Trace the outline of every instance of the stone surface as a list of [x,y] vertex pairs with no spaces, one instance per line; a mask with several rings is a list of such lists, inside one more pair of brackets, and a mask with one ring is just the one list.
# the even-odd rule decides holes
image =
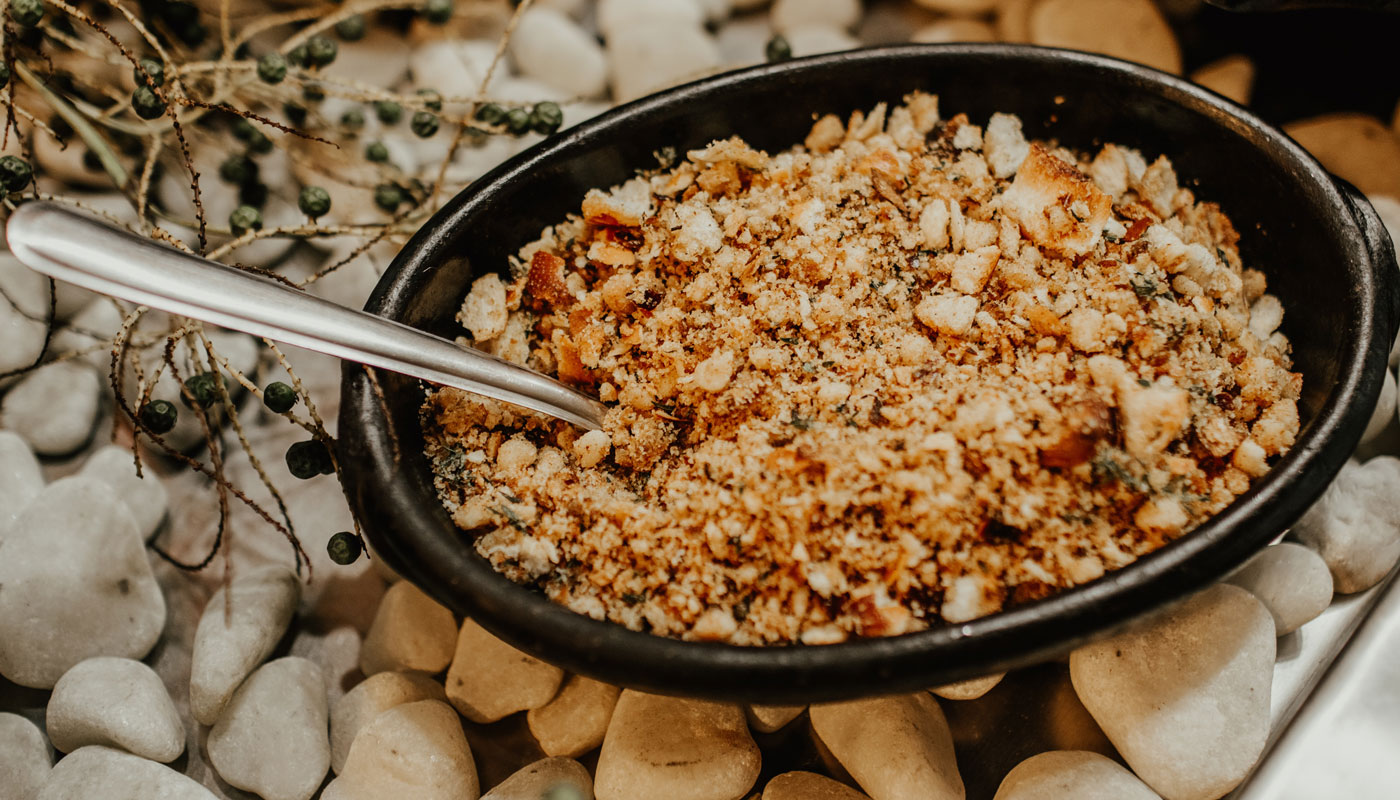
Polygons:
[[938,702],[925,691],[912,694],[833,704],[812,706],[809,712],[814,731],[828,750],[874,800],[962,800],[965,793],[955,758],[951,732]]
[[715,40],[701,28],[660,22],[639,22],[609,35],[607,50],[610,80],[614,100],[620,103],[632,100],[656,90],[707,74],[723,62]]
[[58,480],[46,487],[0,537],[0,674],[24,686],[49,689],[72,666],[89,657],[107,655],[140,658],[146,656],[159,637],[165,622],[166,607],[134,522],[110,487],[94,479],[78,476]]
[[665,697],[626,690],[620,696],[599,755],[594,790],[598,800],[631,800],[644,797],[667,798],[671,800],[736,800],[746,796],[760,772],[760,751],[749,734],[741,707],[722,703]]
[[598,747],[602,742],[621,690],[617,687],[578,675],[570,675],[550,702],[527,711],[527,725],[543,752],[550,756],[578,757]]
[[1312,548],[1323,558],[1332,574],[1335,591],[1345,594],[1359,592],[1376,584],[1392,569],[1400,558],[1400,459],[1390,456],[1381,456],[1364,463],[1348,462],[1325,493],[1292,529],[1291,535],[1302,543]]
[[123,314],[112,300],[102,297],[89,303],[72,317],[66,326],[56,332],[50,346],[50,354],[82,353],[82,359],[105,374],[111,368],[111,339],[119,332],[123,319]]
[[290,622],[300,593],[300,580],[288,569],[279,565],[265,565],[236,575],[227,589],[221,588],[209,599],[200,618],[192,646],[190,681],[190,705],[193,717],[203,725],[212,725],[241,683],[271,654]]
[[1191,74],[1191,80],[1240,104],[1247,105],[1251,95],[1255,72],[1254,63],[1246,56],[1235,53],[1201,67]]
[[613,45],[611,37],[636,25],[659,25],[697,29],[703,24],[703,9],[691,0],[598,0],[595,17],[598,29],[609,41],[609,47]]
[[1383,433],[1394,421],[1396,417],[1397,399],[1397,386],[1395,377],[1392,371],[1386,370],[1382,390],[1367,426],[1362,435],[1361,442],[1366,443],[1373,441]]
[[1086,751],[1049,751],[1026,759],[1010,771],[1002,782],[993,800],[1061,800],[1067,798],[1078,800],[1162,800],[1159,796],[1128,770],[1116,762],[1100,754]]
[[46,323],[49,307],[47,282],[43,277],[23,266],[9,252],[0,252],[0,296],[0,374],[27,367],[35,362],[43,351],[47,327]]
[[815,26],[847,30],[851,28],[859,21],[862,9],[860,0],[775,0],[770,13],[770,23],[775,31],[785,34],[802,27]]
[[39,800],[163,800],[218,800],[215,795],[195,781],[164,765],[117,750],[99,746],[81,748],[63,759],[54,767],[46,784],[38,796]]
[[25,375],[0,399],[0,426],[13,430],[25,439],[37,454],[50,456],[68,455],[84,445],[90,439],[100,408],[101,383],[97,372],[85,363],[73,361],[51,363]]
[[931,692],[939,697],[949,700],[970,700],[979,698],[998,685],[1005,676],[1005,672],[981,677],[933,688]]
[[1365,194],[1400,197],[1400,139],[1378,119],[1366,114],[1350,112],[1340,112],[1293,122],[1284,126],[1285,132],[1318,159],[1329,171],[1354,185]]
[[446,692],[450,702],[467,719],[480,723],[496,721],[510,714],[543,706],[554,698],[563,680],[563,671],[517,650],[489,633],[468,618],[462,624],[451,666],[446,677]]
[[328,711],[322,672],[314,663],[300,657],[287,657],[267,663],[251,675],[236,692],[208,734],[207,749],[210,762],[223,780],[235,787],[253,792],[268,800],[308,800],[322,784],[329,768]]
[[46,712],[46,729],[57,750],[70,753],[89,744],[117,748],[154,761],[168,763],[178,757],[185,749],[185,731],[174,703],[158,675],[148,666],[136,660],[111,657],[96,657],[79,663],[63,675],[54,687]]
[[1027,12],[1026,23],[1031,43],[1084,50],[1134,61],[1169,72],[1179,73],[1181,69],[1181,54],[1174,33],[1152,0],[1037,0]]
[[761,733],[772,733],[784,727],[799,716],[806,710],[808,706],[789,706],[751,705],[746,707],[746,717],[750,726],[755,730]]
[[764,789],[761,800],[869,800],[866,795],[844,784],[827,777],[811,772],[795,771],[781,774],[771,779]]
[[1268,734],[1271,682],[1276,651],[1274,625],[1268,610],[1247,590],[1222,583],[1209,588],[1127,632],[1073,651],[1070,661],[1071,678],[1078,696],[1135,773],[1167,800],[1214,800],[1237,786],[1260,756]]
[[11,431],[0,430],[0,537],[9,522],[13,521],[42,490],[44,482],[37,459],[23,438]]
[[859,46],[860,42],[840,29],[826,26],[802,26],[788,31],[785,35],[794,57],[799,57],[848,50]]
[[[592,780],[586,768],[573,759],[556,757],[544,759],[523,767],[482,796],[482,800],[547,800],[560,794],[573,800],[593,800]],[[565,794],[570,788],[574,791]]]
[[384,594],[363,645],[361,653],[361,669],[367,675],[385,671],[415,671],[433,674],[444,670],[452,660],[457,627],[451,612],[431,599],[413,584],[401,581],[391,586]]
[[1325,561],[1310,548],[1289,542],[1282,542],[1266,548],[1226,580],[1251,592],[1264,604],[1274,618],[1276,634],[1282,636],[1292,632],[1316,617],[1327,608],[1333,598],[1332,578]]
[[471,752],[456,712],[449,706],[434,699],[399,705],[382,713],[360,732],[353,743],[341,774],[325,788],[320,800],[383,800],[387,798],[412,798],[416,800],[475,800],[479,795],[478,777]]
[[910,41],[922,43],[974,42],[988,42],[997,41],[996,32],[992,25],[982,20],[953,18],[941,20],[920,28],[911,35]]
[[418,673],[396,672],[380,672],[361,682],[332,705],[330,712],[331,768],[337,775],[341,772],[356,735],[380,714],[398,705],[430,699],[446,702],[446,696],[441,684],[429,677]]
[[35,800],[49,776],[52,762],[49,744],[38,727],[27,719],[16,714],[0,712],[0,800]]
[[98,479],[112,487],[131,513],[144,540],[154,533],[165,516],[168,505],[168,495],[165,486],[149,465],[143,469],[143,475],[138,476],[130,449],[109,444],[95,451],[84,464],[79,474]]
[[563,13],[549,8],[533,8],[522,16],[510,41],[509,52],[520,74],[539,80],[572,96],[592,97],[603,93],[607,87],[607,64],[603,49],[598,42]]

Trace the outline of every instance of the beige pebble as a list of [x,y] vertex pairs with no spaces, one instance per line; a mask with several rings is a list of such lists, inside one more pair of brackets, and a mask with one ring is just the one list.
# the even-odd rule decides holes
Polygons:
[[394,707],[380,714],[355,737],[341,774],[322,792],[321,800],[395,800],[402,798],[416,800],[476,800],[479,796],[478,776],[470,747],[464,735],[459,717],[448,704],[433,700],[424,700]]
[[14,713],[0,712],[0,788],[0,798],[7,800],[34,800],[49,777],[52,761],[50,744],[38,726],[26,718]]
[[874,800],[964,800],[965,791],[955,758],[951,731],[938,703],[926,691],[913,694],[884,697],[833,704],[812,706],[810,713],[813,730],[832,755]]
[[580,675],[572,675],[565,682],[555,697],[544,705],[527,711],[527,725],[543,752],[550,756],[578,757],[601,745],[621,689]]
[[446,693],[452,705],[469,720],[480,723],[494,722],[516,712],[541,707],[554,698],[563,680],[563,671],[518,650],[492,635],[468,618],[462,624],[446,682]]
[[760,772],[760,751],[748,732],[742,709],[737,705],[660,696],[625,690],[618,700],[598,761],[594,785],[597,800],[634,800],[638,798],[665,798],[669,800],[737,800],[746,796]]
[[746,717],[751,728],[761,733],[773,733],[787,725],[808,709],[806,705],[786,706],[762,705],[750,705],[745,708]]
[[1028,43],[1031,39],[1029,24],[1030,14],[1036,0],[1004,0],[998,7],[995,18],[995,28],[999,39],[1006,42],[1015,43]]
[[997,673],[991,675],[936,687],[929,691],[946,700],[969,700],[976,699],[984,695],[1001,682],[1006,673]]
[[195,721],[211,726],[239,686],[272,652],[287,629],[300,597],[300,581],[294,573],[280,565],[266,565],[238,574],[229,585],[216,591],[204,608],[196,630],[191,654],[190,707]]
[[1361,113],[1341,112],[1312,118],[1285,125],[1284,130],[1323,164],[1331,172],[1353,184],[1364,193],[1400,197],[1400,137],[1376,118]]
[[915,4],[934,11],[954,15],[976,16],[996,10],[1003,0],[915,0]]
[[1333,598],[1333,579],[1326,562],[1310,548],[1290,542],[1281,542],[1266,548],[1225,580],[1249,591],[1261,601],[1274,617],[1276,634],[1281,637],[1292,632],[1316,617],[1329,606]]
[[762,800],[868,800],[867,796],[858,791],[830,778],[812,772],[796,771],[780,774],[769,781],[762,794]]
[[360,663],[362,672],[367,675],[388,671],[412,671],[433,674],[440,672],[451,663],[456,635],[456,624],[451,612],[437,603],[410,582],[402,581],[391,585],[384,594],[362,647]]
[[1131,772],[1113,760],[1097,753],[1082,751],[1049,751],[1031,757],[1019,764],[1006,775],[993,800],[1158,800],[1162,799]]
[[399,705],[430,699],[446,702],[445,692],[441,684],[426,675],[409,672],[382,672],[371,676],[357,685],[334,703],[330,710],[331,768],[337,775],[341,772],[354,739],[360,730],[383,712]]
[[308,659],[293,656],[277,659],[260,667],[240,686],[207,735],[208,760],[220,777],[232,786],[258,794],[266,800],[309,800],[323,783],[329,768],[328,714],[326,690],[322,670]]
[[1137,62],[1169,72],[1180,73],[1181,55],[1174,33],[1152,0],[1038,0],[1030,11],[1028,25],[1031,43],[1089,51]]
[[774,30],[785,34],[802,27],[815,26],[842,29],[849,29],[859,21],[862,13],[861,0],[774,0],[770,15],[770,21]]
[[917,43],[981,42],[992,42],[997,40],[997,32],[991,24],[975,19],[950,18],[937,21],[916,30],[910,40]]
[[218,800],[214,794],[194,780],[164,765],[115,749],[95,745],[81,748],[59,761],[50,774],[42,789],[36,796],[37,800]]
[[46,726],[49,736],[57,749],[70,753],[84,746],[95,745],[114,747],[158,762],[169,763],[185,750],[185,731],[176,707],[160,677],[148,666],[136,660],[111,657],[96,657],[81,662],[64,674],[55,685],[46,709]]
[[593,800],[592,779],[587,769],[577,762],[568,758],[553,757],[534,762],[515,772],[482,796],[481,800],[552,800],[556,797]]
[[1247,105],[1250,100],[1255,73],[1255,66],[1247,56],[1236,54],[1220,59],[1202,67],[1190,75],[1191,80],[1240,104]]

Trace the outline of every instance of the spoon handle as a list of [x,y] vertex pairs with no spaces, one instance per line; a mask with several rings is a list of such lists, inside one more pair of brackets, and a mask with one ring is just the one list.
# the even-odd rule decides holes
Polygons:
[[600,403],[532,370],[387,319],[339,305],[268,278],[191,255],[105,223],[54,202],[32,201],[12,212],[5,232],[13,254],[24,264],[51,277],[107,295],[247,333],[511,403],[567,421],[589,430],[600,428],[604,408]]

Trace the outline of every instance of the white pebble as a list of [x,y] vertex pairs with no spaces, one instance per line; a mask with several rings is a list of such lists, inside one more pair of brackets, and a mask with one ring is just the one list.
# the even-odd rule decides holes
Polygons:
[[59,761],[50,774],[49,779],[38,796],[39,800],[179,800],[218,800],[215,795],[192,779],[162,764],[121,751],[101,746],[89,746],[78,750]]
[[760,751],[749,734],[741,707],[730,704],[657,696],[625,689],[620,696],[599,755],[594,789],[597,800],[633,800],[637,798],[672,798],[676,800],[736,800],[747,795],[760,771]]
[[765,18],[758,15],[751,15],[730,21],[716,32],[716,43],[726,67],[735,68],[763,63],[766,59],[766,47],[773,34]]
[[1336,592],[1347,594],[1363,591],[1379,582],[1400,560],[1400,461],[1391,456],[1379,456],[1362,465],[1349,461],[1329,488],[1292,529],[1293,537],[1316,551],[1329,566]]
[[[558,792],[567,797],[576,797],[586,800],[591,800],[593,795],[592,780],[586,768],[573,759],[554,757],[540,760],[521,768],[484,795],[480,800],[539,800],[551,797],[553,792]],[[573,793],[566,793],[566,787],[572,789]]]
[[1325,562],[1310,548],[1287,541],[1265,548],[1226,580],[1249,591],[1257,597],[1273,615],[1277,635],[1282,636],[1292,632],[1316,617],[1327,608],[1333,597],[1332,577]]
[[28,445],[19,435],[11,431],[0,430],[0,531],[20,514],[30,501],[39,495],[43,488],[44,483],[38,462]]
[[287,628],[300,597],[300,581],[289,569],[274,564],[237,573],[227,588],[220,588],[205,605],[194,636],[191,655],[190,706],[193,717],[203,725],[213,725],[240,684],[270,655]]
[[426,675],[406,672],[382,672],[371,676],[354,687],[331,706],[330,717],[331,767],[337,775],[342,771],[354,739],[361,729],[383,712],[399,705],[424,700],[447,701],[443,686]]
[[50,456],[68,455],[83,446],[91,436],[100,408],[101,382],[95,370],[83,362],[65,361],[49,364],[25,375],[0,401],[0,426],[12,429],[24,437],[37,454]]
[[721,64],[721,56],[713,38],[699,27],[650,22],[633,24],[612,34],[607,42],[610,76],[614,102],[621,103],[636,99],[648,93],[707,73]]
[[434,601],[411,583],[401,581],[390,587],[383,596],[361,650],[361,670],[367,675],[388,671],[412,671],[435,674],[446,668],[451,661],[457,636],[457,626],[451,612]]
[[4,290],[0,297],[0,374],[23,368],[35,363],[43,351],[47,328],[46,320],[49,308],[47,285],[42,276],[29,270],[8,253],[0,253],[0,289]]
[[52,763],[49,744],[37,726],[24,717],[12,713],[0,712],[0,796],[7,800],[35,800],[49,776]]
[[542,750],[548,756],[578,757],[594,749],[602,743],[621,689],[577,674],[568,678],[553,699],[544,705],[527,711],[527,726]]
[[[415,86],[434,88],[445,97],[475,97],[494,57],[496,42],[435,40],[415,45],[410,56],[409,65]],[[488,93],[493,93],[501,81],[510,75],[504,58],[491,73],[492,79],[487,88]]]
[[1005,672],[936,687],[929,691],[944,699],[953,700],[971,700],[976,699],[984,695],[997,685],[1004,678]]
[[975,19],[950,18],[939,20],[916,30],[909,40],[918,43],[983,42],[992,42],[997,40],[995,29],[989,23]]
[[164,626],[167,608],[133,519],[109,486],[94,479],[78,476],[57,480],[42,491],[4,532],[0,581],[0,673],[19,685],[49,689],[71,667],[89,657],[104,655],[142,658],[152,649]]
[[1236,586],[1218,583],[1127,632],[1077,649],[1070,656],[1071,678],[1078,697],[1135,773],[1158,793],[1173,800],[1214,800],[1241,783],[1261,754],[1268,734],[1271,684],[1276,650],[1274,626],[1270,613],[1252,594]]
[[800,28],[816,26],[846,30],[852,28],[860,19],[862,12],[861,0],[775,0],[770,13],[770,19],[773,29],[785,35]]
[[221,778],[232,786],[258,794],[266,800],[308,800],[322,784],[329,768],[328,716],[326,692],[320,667],[302,657],[284,657],[262,666],[241,685],[208,734],[207,745],[209,761]]
[[156,476],[150,463],[144,466],[143,475],[138,476],[130,449],[109,444],[90,455],[79,474],[94,478],[110,485],[127,507],[136,523],[144,540],[154,533],[165,516],[168,503],[167,491],[160,478]]
[[848,50],[859,46],[859,41],[839,29],[825,26],[803,26],[788,31],[785,35],[794,57],[799,57]]
[[389,798],[412,798],[416,800],[473,800],[479,796],[478,778],[472,754],[458,717],[451,707],[439,701],[425,700],[397,706],[380,714],[355,738],[341,774],[326,787],[320,800],[385,800]]
[[493,722],[516,712],[540,707],[552,700],[562,683],[563,673],[559,668],[541,661],[514,648],[490,634],[472,620],[466,619],[462,624],[446,682],[446,691],[450,702],[460,713],[471,721],[480,723]]
[[1088,751],[1049,751],[1031,757],[1020,763],[1005,776],[993,800],[1061,800],[1066,797],[1075,800],[1162,800],[1159,796],[1136,776],[1115,761],[1097,753]]
[[112,360],[110,340],[120,331],[124,315],[109,298],[98,298],[74,315],[66,326],[56,332],[49,351],[54,354],[83,353],[82,359],[105,374],[110,367]]
[[634,26],[651,24],[698,29],[703,23],[703,10],[694,0],[600,0],[597,4],[596,19],[598,30],[609,40],[608,44],[612,47],[611,37]]
[[1372,441],[1387,429],[1396,418],[1397,398],[1397,384],[1393,371],[1387,370],[1385,374],[1383,386],[1375,407],[1360,440],[1363,444]]
[[962,800],[965,790],[955,759],[951,732],[939,705],[928,693],[920,692],[914,694],[884,697],[833,704],[812,706],[809,713],[814,731],[830,752],[874,800]]
[[335,60],[322,70],[327,77],[347,79],[386,89],[392,89],[403,79],[408,71],[410,56],[414,49],[406,37],[385,27],[371,26],[362,40],[351,42],[340,40]]
[[521,74],[544,82],[572,96],[594,97],[607,89],[607,64],[603,50],[596,40],[561,12],[546,8],[532,8],[522,16],[510,41],[510,54]]
[[762,800],[867,800],[867,796],[849,787],[830,778],[811,772],[796,771],[780,774],[769,781],[763,792]]
[[773,733],[784,727],[808,709],[806,705],[785,706],[763,705],[751,705],[746,707],[746,717],[750,727],[761,733]]
[[185,750],[185,731],[176,707],[160,677],[148,666],[136,660],[111,657],[96,657],[76,664],[55,685],[46,710],[46,729],[57,750],[70,753],[87,745],[100,745],[120,749],[157,762],[169,763]]

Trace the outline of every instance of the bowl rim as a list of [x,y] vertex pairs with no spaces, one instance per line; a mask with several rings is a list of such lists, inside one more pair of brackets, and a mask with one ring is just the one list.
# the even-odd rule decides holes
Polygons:
[[[665,693],[770,702],[827,700],[927,687],[1042,661],[1091,638],[1097,638],[1216,581],[1283,532],[1323,490],[1353,451],[1378,395],[1389,344],[1378,334],[1391,322],[1374,279],[1352,288],[1358,293],[1357,339],[1344,346],[1337,382],[1289,452],[1244,495],[1186,535],[1091,582],[1056,592],[1050,597],[962,623],[887,638],[853,639],[833,645],[754,647],[666,638],[583,616],[505,578],[475,556],[469,541],[448,522],[459,546],[455,548],[420,526],[440,527],[420,504],[439,500],[421,495],[395,461],[396,434],[363,368],[346,364],[342,385],[340,432],[347,491],[376,551],[395,569],[455,611],[470,613],[487,630],[519,648],[577,672],[626,686]],[[446,231],[482,208],[514,177],[589,147],[627,121],[746,82],[768,80],[855,62],[974,56],[1051,62],[1119,74],[1173,103],[1186,104],[1228,126],[1292,168],[1292,180],[1316,187],[1341,220],[1349,220],[1348,242],[1363,238],[1342,190],[1320,164],[1281,131],[1232,101],[1174,75],[1114,58],[1055,48],[1005,44],[884,45],[757,66],[709,76],[619,106],[511,157],[453,197],[419,229],[386,270],[364,309],[397,319],[420,287],[415,280],[445,258]],[[1364,247],[1348,255],[1363,259],[1359,272],[1377,276]]]

